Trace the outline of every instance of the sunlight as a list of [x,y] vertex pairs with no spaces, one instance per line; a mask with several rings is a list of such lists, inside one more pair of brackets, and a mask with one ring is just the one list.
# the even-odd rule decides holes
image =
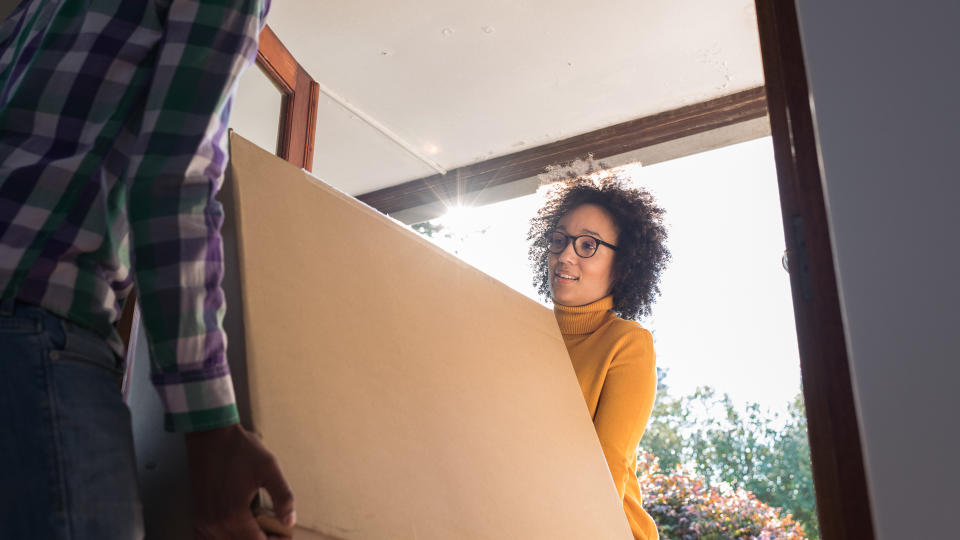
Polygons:
[[447,207],[447,212],[437,220],[451,230],[459,232],[468,228],[472,228],[476,227],[476,222],[477,208],[472,206],[460,204],[457,204]]

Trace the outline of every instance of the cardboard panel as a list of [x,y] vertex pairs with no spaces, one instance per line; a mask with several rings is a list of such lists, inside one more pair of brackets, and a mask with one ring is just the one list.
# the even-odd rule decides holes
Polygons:
[[310,531],[304,538],[385,539],[625,539],[631,536],[552,312],[439,249],[405,227],[233,134],[231,138],[231,183],[238,241],[252,425],[276,454],[296,494],[299,526]]

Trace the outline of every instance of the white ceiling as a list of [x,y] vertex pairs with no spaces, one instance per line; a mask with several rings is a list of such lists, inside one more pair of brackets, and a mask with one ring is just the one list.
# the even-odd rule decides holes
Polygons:
[[466,2],[461,0],[379,1],[274,0],[267,23],[321,87],[313,172],[322,179],[354,195],[587,132],[611,125],[761,85],[763,80],[753,0],[604,0],[597,2],[547,0]]

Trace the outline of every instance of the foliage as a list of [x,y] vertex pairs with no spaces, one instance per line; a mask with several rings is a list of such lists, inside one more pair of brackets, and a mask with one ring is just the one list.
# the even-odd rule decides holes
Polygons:
[[467,239],[480,235],[486,234],[490,227],[489,225],[479,227],[475,225],[465,227],[463,223],[444,223],[442,219],[412,224],[412,229],[430,240],[442,248],[455,255],[460,256],[462,250],[467,244]]
[[657,457],[661,466],[667,470],[672,470],[683,462],[687,457],[688,451],[684,431],[693,424],[688,410],[683,399],[674,399],[669,394],[669,389],[665,382],[666,372],[658,367],[657,372],[657,379],[656,402],[649,422],[640,444],[641,449],[651,453]]
[[786,418],[762,411],[757,403],[748,404],[742,411],[737,409],[728,395],[718,396],[711,388],[700,388],[692,396],[673,398],[664,382],[664,372],[658,372],[658,400],[649,426],[640,447],[656,456],[664,470],[674,470],[679,466],[688,466],[701,477],[708,487],[726,485],[749,491],[764,503],[790,513],[803,527],[813,540],[819,538],[819,534],[802,396],[798,395],[789,406]]
[[790,515],[783,516],[778,508],[774,508],[758,500],[756,496],[742,488],[731,488],[725,485],[711,486],[699,475],[680,466],[669,473],[663,473],[656,457],[643,451],[638,457],[638,474],[644,506],[657,525],[662,540],[730,540],[735,539],[778,540],[806,540],[803,527],[794,521]]
[[413,224],[411,227],[417,232],[428,238],[435,238],[439,233],[444,232],[445,227],[441,224],[436,224],[429,221]]

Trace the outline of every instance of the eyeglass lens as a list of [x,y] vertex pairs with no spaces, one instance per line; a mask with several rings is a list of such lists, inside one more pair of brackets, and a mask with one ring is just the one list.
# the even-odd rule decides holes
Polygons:
[[[599,245],[596,239],[588,235],[584,235],[574,238],[574,250],[576,254],[582,257],[591,257],[597,250]],[[556,254],[562,253],[571,237],[559,232],[552,232],[548,238],[548,249],[552,252]]]

